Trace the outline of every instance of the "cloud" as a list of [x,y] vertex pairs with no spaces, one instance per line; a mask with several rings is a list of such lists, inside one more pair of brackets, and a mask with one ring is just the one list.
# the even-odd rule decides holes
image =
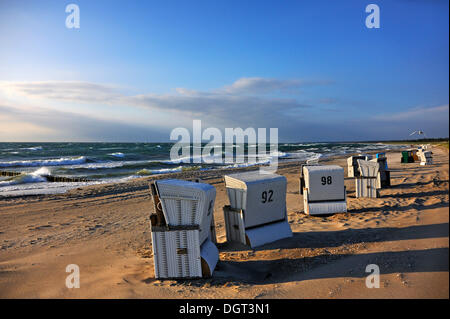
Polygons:
[[[411,131],[424,130],[428,137],[439,137],[448,136],[448,121],[449,109],[448,105],[413,108],[402,112],[393,112],[375,116],[339,112],[339,116],[333,116],[337,112],[324,111],[320,104],[342,104],[342,101],[323,99],[300,101],[299,96],[295,98],[280,94],[271,96],[264,93],[302,88],[310,83],[299,80],[281,80],[254,78],[242,78],[229,85],[215,90],[199,91],[178,87],[175,92],[164,94],[149,93],[136,95],[127,95],[117,86],[83,82],[0,82],[0,89],[25,95],[31,99],[36,98],[51,101],[72,101],[90,104],[95,111],[95,104],[106,104],[119,106],[125,110],[131,107],[144,117],[149,116],[148,126],[130,119],[127,124],[122,117],[116,121],[102,119],[102,112],[96,117],[66,112],[27,108],[27,112],[15,110],[7,106],[0,107],[0,125],[2,125],[0,140],[5,140],[5,133],[11,139],[19,132],[7,134],[5,127],[11,127],[12,119],[19,125],[26,127],[29,132],[34,130],[54,141],[56,135],[59,140],[85,140],[108,141],[143,141],[151,137],[152,141],[167,141],[171,129],[180,126],[190,128],[193,119],[201,119],[203,127],[216,127],[220,129],[227,127],[279,128],[279,138],[284,141],[343,141],[393,139],[406,139]],[[161,118],[167,119],[163,125]],[[31,140],[36,136],[31,134]]]
[[284,98],[264,98],[248,96],[242,96],[222,94],[205,94],[201,92],[194,93],[190,92],[189,94],[168,95],[148,94],[129,97],[125,99],[128,104],[147,108],[173,112],[179,115],[184,114],[195,118],[204,119],[216,123],[228,124],[237,123],[260,123],[267,122],[268,119],[273,119],[286,113],[299,111],[308,107],[308,105],[303,104],[294,99]]
[[[48,81],[20,82],[4,81],[0,83],[0,88],[12,92],[18,93],[25,96],[33,98],[65,100],[84,102],[99,102],[110,103],[117,100],[126,97],[117,86],[89,82],[75,81]],[[246,78],[240,78],[233,83],[211,91],[197,91],[184,88],[176,88],[176,93],[185,96],[225,96],[246,95],[276,93],[287,93],[297,92],[301,88],[314,85],[323,85],[331,83],[330,81],[319,81],[292,79],[290,80],[284,80],[269,78],[250,77]],[[160,96],[166,98],[172,95]]]
[[379,120],[391,122],[394,121],[426,121],[431,119],[435,120],[446,119],[448,120],[449,110],[449,105],[441,105],[443,106],[414,108],[404,112],[397,113],[387,114],[374,117],[374,119]]
[[80,102],[85,102],[89,103],[93,102],[112,103],[122,96],[117,87],[109,85],[77,81],[36,81],[34,82],[0,82],[0,88],[10,93],[14,93],[31,98]]
[[0,141],[100,141],[123,142],[132,142],[136,141],[145,142],[168,141],[170,130],[153,126],[149,126],[137,125],[133,123],[126,123],[119,121],[104,120],[97,118],[76,113],[56,111],[44,108],[36,107],[26,109],[4,105],[0,105]]
[[425,132],[428,137],[448,137],[449,125],[449,105],[440,105],[442,106],[418,107],[414,107],[405,111],[358,119],[352,119],[348,121],[347,125],[355,130],[355,133],[364,137],[364,140],[395,139],[406,139],[410,138],[409,134],[416,130],[421,130]]
[[297,91],[301,88],[306,86],[317,85],[322,85],[330,83],[329,81],[321,81],[301,80],[297,79],[287,80],[283,80],[270,78],[252,77],[247,78],[241,78],[236,81],[232,84],[223,88],[218,92],[223,92],[231,94],[264,94],[276,92],[293,92]]
[[119,88],[114,86],[87,82],[68,82],[52,81],[30,82],[0,82],[1,89],[31,98],[65,101],[83,103],[139,107],[166,113],[175,113],[179,116],[190,117],[204,120],[213,125],[219,126],[232,125],[251,125],[255,126],[267,123],[269,118],[274,119],[298,112],[310,106],[290,97],[272,97],[247,95],[243,93],[265,93],[299,87],[306,85],[307,81],[293,80],[281,80],[257,78],[241,78],[228,87],[210,91],[198,91],[181,88],[177,88],[175,93],[163,94],[152,93],[135,95],[125,95]]
[[403,112],[394,112],[390,114],[385,114],[381,116],[353,117],[348,117],[336,119],[332,117],[328,118],[321,117],[311,118],[299,116],[297,117],[285,117],[283,122],[277,122],[279,130],[280,139],[284,141],[300,142],[305,141],[369,141],[403,139],[410,139],[409,135],[412,131],[421,130],[425,132],[428,137],[448,137],[449,127],[449,105],[443,105],[441,106],[422,107],[420,108],[414,107]]

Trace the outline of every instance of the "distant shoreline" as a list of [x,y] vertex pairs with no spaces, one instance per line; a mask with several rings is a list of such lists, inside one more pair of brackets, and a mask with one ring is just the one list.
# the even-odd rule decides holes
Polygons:
[[[447,142],[447,144],[449,140],[449,136],[444,138],[436,138],[414,139],[408,140],[410,139],[400,140],[402,139],[394,140],[380,140],[358,141],[290,141],[279,141],[278,144],[301,143],[328,143],[332,144],[339,143],[353,143],[357,144],[362,143],[383,143],[381,144],[390,143],[407,143],[405,144],[414,143],[430,143]],[[107,141],[0,141],[0,144],[5,143],[29,144],[50,143],[87,143],[96,144],[94,143],[102,144],[106,143],[127,144],[175,144],[175,141],[142,141],[138,142],[134,141],[119,141],[115,142]],[[210,141],[203,141],[206,145]]]

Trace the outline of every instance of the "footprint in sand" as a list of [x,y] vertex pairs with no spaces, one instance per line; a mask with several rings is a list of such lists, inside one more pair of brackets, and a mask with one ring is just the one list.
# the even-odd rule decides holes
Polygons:
[[65,223],[61,223],[58,225],[63,226],[68,226],[72,224],[73,223],[67,222]]

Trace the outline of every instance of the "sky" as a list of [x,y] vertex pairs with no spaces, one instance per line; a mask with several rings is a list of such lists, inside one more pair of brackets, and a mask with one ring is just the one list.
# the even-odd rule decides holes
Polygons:
[[[389,140],[394,139],[407,139],[412,131],[423,130],[428,137],[449,137],[449,3],[444,0],[350,1],[258,1],[254,0],[130,1],[44,1],[0,0],[0,141],[52,141],[159,142],[170,141],[170,132],[179,126],[192,130],[193,120],[201,120],[202,128],[278,128],[279,142]],[[366,28],[366,5],[376,3],[380,10],[380,28]],[[67,4],[78,4],[80,16],[80,28],[66,28]]]

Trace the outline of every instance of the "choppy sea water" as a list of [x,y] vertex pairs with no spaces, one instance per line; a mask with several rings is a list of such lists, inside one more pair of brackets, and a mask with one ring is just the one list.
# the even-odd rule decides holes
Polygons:
[[[302,161],[335,155],[342,155],[352,153],[361,153],[382,149],[395,149],[401,146],[372,143],[283,143],[278,145],[278,150],[270,152],[269,147],[266,154],[249,163],[247,154],[257,153],[257,145],[248,145],[231,147],[233,154],[223,145],[216,145],[220,151],[200,158],[197,154],[202,154],[205,144],[197,149],[191,146],[184,146],[182,159],[170,159],[170,152],[174,143],[0,143],[0,171],[20,172],[21,175],[10,177],[0,176],[0,196],[29,194],[60,193],[72,188],[93,184],[112,182],[120,182],[139,177],[188,170],[207,170],[231,167],[241,167],[259,164],[270,164],[273,160],[284,161]],[[77,178],[86,178],[88,182],[50,183],[45,177],[50,175]],[[224,163],[225,155],[234,158],[235,163]],[[236,163],[236,159],[241,159],[240,163]]]

